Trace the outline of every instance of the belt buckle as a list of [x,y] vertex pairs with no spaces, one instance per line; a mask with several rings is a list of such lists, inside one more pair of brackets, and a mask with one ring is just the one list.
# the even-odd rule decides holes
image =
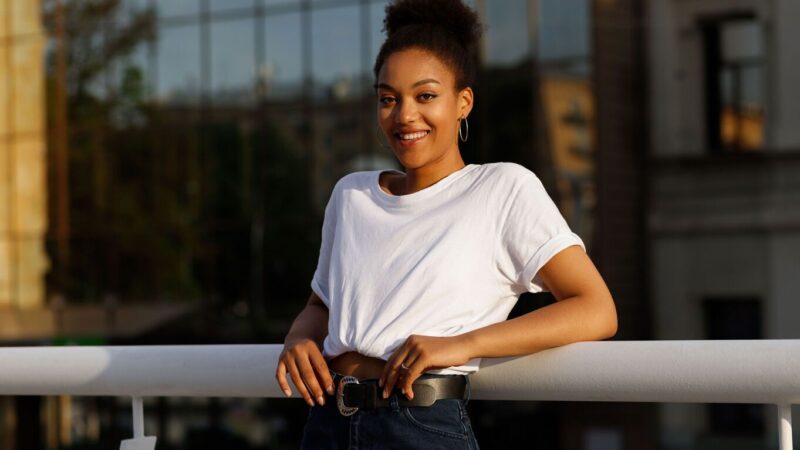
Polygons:
[[360,408],[356,407],[349,407],[344,404],[344,389],[345,385],[353,383],[355,384],[359,384],[359,380],[353,376],[348,375],[343,377],[342,377],[337,388],[336,398],[337,404],[338,409],[341,415],[345,416],[349,416],[354,414]]

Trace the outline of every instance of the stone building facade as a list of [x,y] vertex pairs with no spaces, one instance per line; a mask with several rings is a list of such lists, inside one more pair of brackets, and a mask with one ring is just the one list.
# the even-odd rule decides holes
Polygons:
[[0,5],[0,308],[31,309],[44,304],[44,276],[49,264],[45,249],[47,223],[45,85],[43,52],[46,40],[41,21],[40,2],[35,0],[4,0]]
[[[647,227],[652,278],[649,288],[654,307],[655,339],[797,339],[800,335],[795,322],[800,310],[797,294],[800,286],[800,106],[797,22],[800,18],[800,3],[794,0],[709,0],[699,1],[655,0],[647,1],[647,73],[649,109],[649,201]],[[776,408],[771,405],[662,404],[659,417],[663,448],[706,448],[710,445],[751,445],[750,449],[777,445]]]

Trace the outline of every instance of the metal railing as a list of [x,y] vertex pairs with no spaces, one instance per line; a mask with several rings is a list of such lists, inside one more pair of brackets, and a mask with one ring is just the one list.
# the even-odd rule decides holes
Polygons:
[[[791,405],[800,402],[800,340],[710,340],[706,341],[618,341],[580,342],[520,357],[482,359],[480,371],[470,376],[472,399],[555,401],[730,403],[773,404],[777,406],[780,450],[792,450]],[[274,378],[277,360],[282,344],[248,345],[74,347],[29,347],[1,348],[0,395],[129,396],[133,398],[134,438],[122,442],[121,450],[149,450],[155,447],[155,437],[144,437],[141,397],[154,396],[227,397],[285,397]]]

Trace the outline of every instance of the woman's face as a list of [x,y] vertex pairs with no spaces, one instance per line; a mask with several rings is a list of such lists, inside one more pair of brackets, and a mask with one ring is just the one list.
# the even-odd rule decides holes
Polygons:
[[468,87],[458,93],[455,86],[455,77],[449,67],[433,54],[417,48],[411,48],[393,53],[386,59],[380,70],[376,86],[378,122],[395,155],[406,169],[415,169],[440,160],[458,156],[458,131],[459,119],[468,115],[472,105],[472,90]]

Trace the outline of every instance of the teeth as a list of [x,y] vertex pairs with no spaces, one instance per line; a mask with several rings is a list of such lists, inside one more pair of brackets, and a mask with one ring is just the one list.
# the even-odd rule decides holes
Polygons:
[[425,136],[429,132],[425,131],[420,131],[422,132],[418,132],[409,134],[400,134],[400,139],[405,140],[414,140],[419,139]]

